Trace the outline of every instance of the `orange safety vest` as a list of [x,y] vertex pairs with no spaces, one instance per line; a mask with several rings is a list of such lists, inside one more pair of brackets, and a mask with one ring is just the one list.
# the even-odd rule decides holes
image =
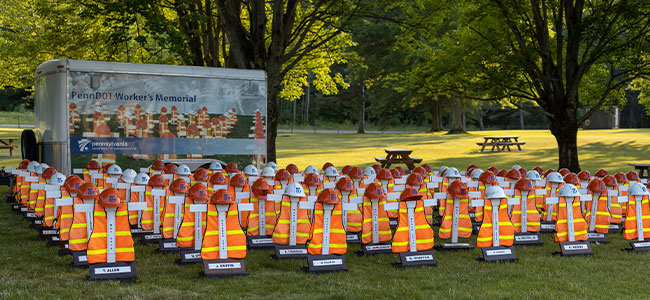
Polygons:
[[95,184],[98,190],[104,189],[104,178],[103,174],[104,174],[102,169],[99,169],[98,172],[99,176],[96,178],[94,182],[91,179],[90,171],[86,168],[84,169],[83,170],[83,178],[84,182],[92,183]]
[[[557,221],[558,217],[558,204],[543,204],[542,220],[544,221],[548,221],[548,214],[551,209],[551,214],[552,212],[551,219],[553,221]],[[546,193],[546,194],[544,198],[545,199],[552,196],[557,197],[559,190],[564,184],[565,183],[555,183],[558,184],[554,193],[551,193],[552,186],[552,182],[547,182],[545,187]]]
[[[151,188],[149,186],[145,186],[145,192],[141,192],[133,191],[133,189],[130,190],[130,198],[129,202],[146,202],[146,192],[147,188]],[[138,222],[138,216],[142,217],[143,212],[141,211],[129,211],[129,222],[131,226],[140,225]],[[131,186],[132,188],[136,186],[140,186],[142,185],[132,184]],[[142,195],[142,201],[140,201],[140,195]]]
[[[384,197],[375,202],[371,201],[369,197],[364,196],[362,206],[362,214],[363,218],[362,225],[362,233],[361,242],[364,244],[390,241],[392,237],[392,231],[391,231],[389,218],[387,213],[383,207],[387,202],[386,198]],[[373,204],[376,205],[373,210]],[[376,231],[376,237],[375,234],[375,229]]]
[[[537,196],[534,190],[528,192],[526,204],[526,214],[527,218],[526,223],[527,224],[526,229],[527,232],[540,232],[540,215],[536,208],[536,204]],[[514,232],[522,232],[522,224],[521,190],[517,189],[514,189],[514,198],[520,199],[519,203],[512,206],[511,216],[510,216],[512,224],[514,225]]]
[[37,203],[37,202],[39,195],[39,191],[41,190],[37,190],[32,188],[32,184],[44,184],[45,182],[42,177],[38,177],[38,182],[32,182],[28,183],[29,185],[29,191],[28,196],[29,194],[27,205],[29,210],[35,210]]
[[58,231],[59,236],[59,240],[64,241],[68,241],[72,223],[73,223],[74,213],[73,205],[76,203],[83,204],[83,201],[77,197],[73,197],[73,204],[69,206],[59,206],[58,208],[55,227]]
[[[276,190],[280,192],[281,193],[283,193],[284,189],[287,186],[291,183],[293,183],[293,176],[290,176],[289,180],[287,181],[286,185],[282,185],[281,181],[277,180],[273,181],[269,180],[267,180],[270,184],[270,182],[274,182],[273,191],[275,194]],[[274,204],[276,215],[280,215],[281,206],[281,202],[275,202]],[[305,193],[307,193],[308,189],[304,189]],[[316,196],[318,195],[314,195],[312,196]]]
[[[280,214],[277,219],[275,228],[272,235],[273,243],[280,245],[290,245],[291,219],[291,201],[290,197],[286,195],[282,197]],[[298,208],[298,203],[295,203],[296,215],[296,244],[304,244],[308,241],[311,224],[309,217],[308,210]],[[298,202],[306,202],[307,198],[302,196]]]
[[[246,211],[242,212],[238,212],[238,216],[239,214],[241,228],[247,228],[248,226],[248,219],[250,212]],[[228,192],[232,194],[232,195],[236,197],[236,194],[235,187],[231,185],[228,185]],[[248,181],[243,188],[241,192],[245,193],[246,192],[250,192],[250,187],[248,183]],[[247,198],[242,198],[241,200],[240,198],[240,203],[249,203],[251,199]]]
[[[20,187],[20,203],[26,206],[28,206],[31,193],[31,183],[26,181],[24,176],[23,178],[22,176],[22,183]],[[29,176],[37,176],[37,174],[33,172],[29,173]],[[36,190],[35,193],[37,192]]]
[[[375,182],[380,185],[386,194],[388,195],[388,193],[393,193],[394,189],[394,179],[391,178],[391,179],[387,181],[386,186],[382,182],[382,180],[376,179]],[[399,215],[398,210],[386,210],[388,217],[393,219],[398,218]],[[397,202],[400,200],[398,199],[387,199],[387,203]]]
[[[648,196],[643,194],[640,206],[637,212],[637,201],[635,196],[630,195],[628,198],[628,208],[625,221],[624,222],[624,229],[623,236],[625,240],[630,240],[638,238],[639,228],[640,224],[642,228],[643,236],[644,240],[650,237],[650,208]],[[639,211],[641,215],[637,215]]]
[[[276,223],[277,216],[275,212],[275,203],[272,201],[266,201],[266,196],[259,195],[255,194],[251,190],[251,198],[248,200],[252,203],[254,207],[253,211],[249,213],[247,225],[248,225],[247,232],[246,234],[249,236],[272,235],[275,227]],[[265,226],[265,230],[262,234],[260,231],[260,203],[264,202]]]
[[[329,251],[325,254],[335,254],[344,255],[347,250],[346,233],[343,228],[342,217],[342,204],[336,204],[331,211],[329,234]],[[316,201],[314,208],[314,215],[310,230],[309,238],[307,242],[308,253],[314,255],[323,255],[324,225],[325,211],[322,203]]]
[[[431,199],[432,198],[432,194],[430,194],[428,188],[427,190],[426,184],[422,184],[417,188],[409,184],[405,184],[405,189],[412,188],[418,190],[418,194],[422,195],[422,199],[421,200]],[[432,224],[433,222],[433,208],[431,207],[424,207],[425,218],[428,224]],[[439,213],[441,217],[443,215],[440,211],[444,212],[444,208],[439,208],[439,209]],[[442,200],[438,202],[444,203]],[[446,191],[446,185],[445,187],[445,193]]]
[[[125,203],[134,202],[138,202],[137,198],[134,199],[130,197],[132,197],[134,192],[129,191],[129,196],[127,199],[126,189],[122,188],[121,189],[116,187],[117,190],[120,198]],[[130,226],[131,225],[136,225],[137,223],[138,215],[138,211],[128,211],[128,217]],[[122,179],[118,180],[118,184],[125,183]]]
[[400,201],[399,206],[398,226],[393,236],[392,245],[392,253],[398,253],[409,252],[411,247],[411,243],[409,235],[409,222],[408,203],[416,202],[416,206],[413,209],[413,229],[415,232],[415,237],[416,251],[424,251],[432,249],[434,245],[434,234],[433,230],[427,222],[425,215],[425,208],[422,200],[417,200],[413,201]]
[[[598,198],[595,204],[593,201],[594,200],[585,201],[585,205],[584,218],[589,228],[591,224],[592,212],[594,208],[592,205],[595,205],[595,221],[594,231],[598,233],[608,233],[609,229],[610,219],[610,214],[607,208],[607,198],[606,194],[601,193]],[[588,194],[592,196],[592,200],[593,199],[593,191],[588,190]]]
[[[477,206],[479,207],[475,207],[475,211],[474,220],[477,222],[483,222],[484,210],[483,206]],[[479,181],[478,180],[478,185],[476,189],[480,192],[481,196],[478,200],[480,200],[484,199],[486,186],[483,182]],[[470,190],[472,189],[471,187]]]
[[[622,208],[620,204],[617,200],[617,196],[611,196],[613,197],[609,197],[608,206],[610,214],[610,223],[616,224],[620,224],[622,221]],[[619,187],[615,186],[611,189],[618,192],[618,188]],[[611,187],[608,187],[608,192],[610,188]]]
[[[542,214],[544,210],[544,204],[545,195],[535,193],[535,206],[538,212],[538,213]],[[535,189],[545,189],[545,186],[537,185],[535,185]]]
[[[624,216],[626,216],[627,212],[627,207],[628,203],[626,202],[620,202],[622,218]],[[627,197],[627,190],[623,191],[620,192],[620,193],[622,197]],[[629,181],[625,181],[623,184],[623,186],[625,186],[629,188]]]
[[[237,204],[229,204],[226,219],[226,228],[220,229],[226,231],[226,244],[227,258],[236,259],[243,259],[246,255],[246,237],[240,226],[238,218],[238,211]],[[220,233],[217,205],[213,204],[208,204],[208,218],[202,245],[201,250],[201,259],[220,259],[220,241],[219,231]]]
[[[94,224],[92,233],[88,242],[87,258],[89,264],[102,263],[107,263],[107,238],[107,214],[102,204],[96,203],[94,214]],[[115,214],[115,261],[129,262],[134,261],[134,250],[133,241],[130,230],[128,215],[127,204],[124,204],[118,208]]]
[[[44,204],[44,211],[43,226],[48,227],[53,227],[56,214],[58,213],[58,209],[56,213],[54,210],[54,204],[55,198],[46,198]],[[70,197],[67,191],[64,187],[60,187],[61,199],[65,199],[70,198]]]
[[[163,214],[162,227],[162,232],[163,238],[168,239],[174,239],[174,230],[176,214],[176,203],[172,203],[168,201],[165,201],[165,205]],[[187,202],[189,200],[189,196],[185,194],[185,198],[184,202]],[[181,220],[183,217],[183,210],[181,210]],[[170,192],[170,196],[174,196],[174,192]]]
[[[360,232],[362,229],[362,224],[363,218],[360,210],[351,210],[346,212],[347,216],[346,215],[346,220],[347,226],[343,227],[347,229],[347,232],[356,233]],[[350,198],[358,197],[356,188],[349,192],[351,193],[348,196],[348,202]],[[342,199],[342,191],[337,190],[337,192],[339,199]]]
[[[555,242],[564,242],[569,241],[568,230],[568,209],[565,197],[559,197],[559,201],[558,205],[559,209],[558,219],[555,225]],[[584,241],[588,239],[588,233],[587,235],[588,226],[581,213],[580,208],[580,202],[579,197],[574,197],[574,200],[571,206],[572,210],[573,225],[574,231],[575,241]]]
[[[439,183],[439,187],[438,192],[442,192],[446,193],[448,187],[450,183],[448,177],[443,177],[441,182]],[[444,216],[445,211],[446,207],[446,199],[440,199],[438,202],[438,212],[439,216]],[[427,220],[429,220],[429,216],[428,211],[433,209],[430,207],[425,208],[425,210],[427,216]],[[431,220],[428,224],[432,224]],[[427,198],[422,198],[425,199],[429,199]]]
[[[195,214],[189,210],[190,205],[195,204],[193,200],[188,197],[184,203],[183,214],[183,219],[176,238],[177,242],[177,246],[181,248],[187,248],[194,247],[194,244]],[[206,226],[206,212],[201,212],[202,217],[201,219],[202,225],[202,231],[205,232]]]
[[[147,207],[142,214],[141,224],[142,230],[154,230],[154,197],[150,192],[154,189],[150,186],[146,186],[145,199],[147,203]],[[166,191],[166,196],[162,196],[160,197],[159,202],[159,219],[161,224],[164,217],[164,209],[166,205],[166,197],[170,195],[170,191],[168,190],[168,186],[164,186],[162,190]]]
[[[34,214],[38,217],[42,217],[44,216],[45,196],[46,192],[44,188],[43,189],[37,190],[36,197],[36,202],[34,208],[33,206],[34,212]],[[43,176],[39,177],[39,184],[46,184],[46,180]]]
[[[458,237],[467,238],[471,237],[472,230],[471,217],[470,219],[468,206],[469,204],[469,198],[463,199],[458,199],[459,203],[458,218]],[[439,237],[443,239],[448,239],[452,237],[454,207],[454,201],[453,197],[447,192],[447,198],[445,202],[446,207],[444,211],[445,211],[439,232]]]
[[[21,203],[21,192],[23,187],[23,183],[24,177],[19,175],[16,175],[16,177],[13,190],[15,199],[17,203]],[[26,170],[20,169],[21,172],[23,172]]]
[[[69,246],[69,250],[74,251],[82,251],[87,249],[88,239],[88,221],[86,217],[86,212],[74,211],[74,215],[72,223],[70,229],[68,242]],[[84,204],[84,201],[80,198],[75,197],[74,200],[74,205],[80,204]]]
[[477,238],[477,247],[481,248],[488,247],[492,247],[494,244],[494,237],[493,235],[494,223],[498,224],[498,234],[499,246],[512,246],[514,239],[514,227],[508,216],[507,200],[505,198],[500,200],[500,203],[497,209],[498,211],[498,220],[493,220],[493,212],[492,199],[484,199],[484,214],[482,223]]

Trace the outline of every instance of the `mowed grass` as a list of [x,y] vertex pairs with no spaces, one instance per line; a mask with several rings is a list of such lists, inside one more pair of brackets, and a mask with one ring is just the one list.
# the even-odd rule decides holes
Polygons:
[[[351,244],[346,255],[348,272],[314,275],[299,270],[307,262],[302,260],[274,260],[269,257],[273,250],[248,250],[246,261],[249,276],[222,280],[199,278],[200,265],[177,266],[174,261],[178,256],[157,254],[153,245],[135,245],[138,280],[130,283],[86,281],[87,270],[69,267],[71,257],[59,257],[55,248],[46,247],[44,241],[37,241],[37,233],[19,216],[10,211],[10,204],[2,202],[0,209],[0,298],[15,299],[37,298],[80,299],[100,298],[149,299],[262,299],[424,299],[441,298],[482,299],[649,298],[650,288],[647,283],[650,254],[635,254],[619,250],[630,245],[618,234],[609,234],[610,244],[593,245],[595,257],[559,257],[551,254],[559,249],[552,235],[543,235],[544,247],[514,247],[519,260],[515,263],[482,263],[475,260],[482,255],[479,249],[464,251],[434,251],[439,265],[434,268],[400,269],[390,264],[400,259],[398,255],[360,257],[353,253],[361,248]],[[396,135],[355,135],[303,134],[281,135],[278,140],[278,165],[284,166],[291,161],[302,169],[310,163],[320,168],[327,160],[340,167],[346,164],[366,166],[374,163],[374,156],[384,156],[383,148],[407,148],[415,150],[413,154],[435,167],[446,165],[464,169],[471,162],[485,168],[491,164],[504,169],[516,163],[528,168],[539,164],[542,168],[557,167],[555,141],[547,131],[495,131],[459,136],[420,134]],[[594,171],[601,167],[614,171],[629,171],[628,162],[640,162],[647,159],[645,148],[650,144],[650,130],[608,130],[604,131],[581,131],[579,139],[582,167]],[[520,135],[527,151],[519,153],[478,153],[476,143],[482,141],[482,135],[512,135]],[[0,160],[0,165],[16,165],[17,159],[8,164],[8,160]],[[5,195],[8,188],[0,186],[0,196]],[[475,236],[467,241],[474,244]]]

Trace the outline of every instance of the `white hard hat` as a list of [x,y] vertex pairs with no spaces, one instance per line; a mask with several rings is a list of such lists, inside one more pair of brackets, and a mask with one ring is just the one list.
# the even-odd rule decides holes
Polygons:
[[114,164],[110,166],[107,171],[107,174],[112,175],[120,175],[123,173],[121,167],[115,164]]
[[[222,165],[218,162],[212,162],[211,164],[210,162],[209,169],[214,170],[223,170]],[[178,175],[178,170],[177,173]]]
[[564,182],[561,174],[557,172],[551,172],[545,178],[547,182],[557,183],[561,183]]
[[261,176],[264,177],[274,177],[276,172],[272,167],[268,166],[264,168],[263,168],[261,172]]
[[135,183],[141,185],[147,185],[149,180],[149,175],[145,173],[140,173],[138,174],[137,174],[134,180]]
[[124,182],[129,183],[133,183],[135,178],[137,174],[133,169],[127,169],[123,171],[121,178]]
[[189,167],[187,165],[183,164],[182,164],[178,166],[176,174],[180,176],[189,176],[191,175],[191,171]]
[[45,163],[41,163],[41,165],[40,163],[36,169],[36,173],[40,175],[41,174],[48,168],[50,168],[48,167],[50,166]]
[[185,118],[183,114],[179,113],[177,116],[177,119],[180,120],[184,120]]
[[324,173],[325,176],[332,177],[338,176],[339,174],[335,167],[333,166],[331,166],[327,168]]
[[628,194],[629,195],[635,196],[650,195],[650,194],[645,186],[637,182],[632,182],[629,187]]
[[369,166],[369,167],[364,168],[363,172],[364,176],[368,177],[371,176],[375,176],[376,174],[374,168],[373,168]]
[[53,185],[59,186],[63,186],[66,179],[66,176],[61,173],[56,173],[48,179],[48,184]]
[[307,174],[313,174],[311,173],[317,174],[319,173],[317,168],[315,166],[311,165],[310,165],[306,167],[304,172],[305,176]]
[[486,189],[485,194],[485,199],[498,199],[507,198],[502,188],[498,186],[491,186]]
[[481,169],[475,169],[471,172],[470,177],[473,179],[478,179],[480,176],[484,171]]
[[285,188],[284,195],[286,195],[296,197],[306,197],[302,185],[296,182],[292,182]]
[[516,164],[517,165],[513,165],[511,169],[513,169],[518,170],[522,168],[521,166]]
[[439,168],[439,174],[441,174],[446,170],[449,168],[447,166],[443,166]]
[[451,167],[447,169],[444,174],[444,177],[451,178],[459,178],[461,177],[459,172],[455,167]]
[[577,188],[572,184],[564,184],[560,189],[558,193],[558,196],[563,197],[578,197],[581,195],[580,194]]
[[268,162],[266,165],[267,167],[271,167],[276,173],[278,170],[278,168],[275,162],[271,161],[272,162]]
[[244,169],[244,174],[248,176],[257,176],[259,175],[258,170],[255,166],[251,164],[252,165],[247,165]]
[[36,169],[39,165],[39,163],[35,161],[32,161],[28,164],[27,169],[30,172],[36,172]]
[[538,181],[542,180],[540,175],[537,171],[533,170],[526,172],[526,178],[531,180],[534,181]]

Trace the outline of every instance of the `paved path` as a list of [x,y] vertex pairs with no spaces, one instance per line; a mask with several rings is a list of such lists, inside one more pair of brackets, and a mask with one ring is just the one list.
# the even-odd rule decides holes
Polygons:
[[32,124],[19,124],[21,125],[15,124],[0,124],[0,127],[17,128],[33,128],[36,126]]

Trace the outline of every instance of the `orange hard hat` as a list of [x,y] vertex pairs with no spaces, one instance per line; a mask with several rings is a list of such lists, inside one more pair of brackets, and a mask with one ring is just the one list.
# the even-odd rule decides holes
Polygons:
[[479,177],[479,181],[484,183],[485,184],[490,184],[494,185],[498,183],[497,182],[496,176],[493,172],[489,171],[484,171]]
[[323,190],[322,190],[318,196],[316,201],[322,203],[327,204],[339,204],[340,200],[336,191],[328,188],[327,188]]
[[499,171],[497,167],[492,166],[488,168],[487,171],[489,171],[496,175]]
[[312,173],[311,173],[307,175],[304,180],[304,183],[309,186],[315,186],[320,184],[321,183],[318,174]]
[[272,191],[272,188],[268,183],[263,177],[259,177],[253,184],[252,189],[254,194],[261,196],[265,196]]
[[363,178],[363,170],[359,167],[353,167],[350,171],[349,176],[354,179],[359,179]]
[[468,176],[470,176],[473,171],[477,169],[472,167],[467,169],[465,174]]
[[26,159],[22,161],[21,161],[19,165],[19,169],[26,169],[28,165],[31,161]]
[[555,170],[553,169],[549,169],[545,171],[544,176],[545,177],[549,174],[553,172],[555,172]]
[[78,178],[80,179],[79,175],[73,174],[69,176],[65,179],[64,183],[64,187],[65,185],[67,188],[67,183],[74,178]]
[[121,207],[123,204],[122,200],[120,199],[118,191],[114,188],[110,187],[112,188],[104,189],[99,196],[99,202],[102,206],[107,207]]
[[153,187],[164,187],[165,185],[165,181],[161,175],[160,174],[156,174],[156,175],[151,176],[147,184]]
[[354,189],[354,185],[350,177],[344,177],[340,178],[336,184],[336,189],[343,191],[351,191]]
[[198,181],[208,182],[208,171],[203,168],[198,168],[194,173],[194,178]]
[[458,180],[456,180],[449,184],[447,191],[452,197],[456,198],[460,198],[462,199],[467,197],[468,193],[466,184]]
[[233,162],[231,162],[227,164],[225,170],[226,168],[226,172],[231,173],[235,173],[239,172],[237,164]]
[[364,195],[365,196],[372,199],[383,199],[385,196],[385,194],[381,187],[381,186],[376,183],[371,183],[366,187]]
[[242,187],[247,185],[247,179],[245,175],[240,173],[239,173],[235,175],[230,179],[230,185],[233,186],[238,187]]
[[105,173],[109,171],[107,170],[113,165],[115,164],[113,163],[109,163],[105,165],[104,164],[103,170]]
[[87,169],[93,170],[97,170],[101,169],[101,165],[95,160],[91,160],[87,165]]
[[159,160],[157,160],[153,162],[151,168],[154,170],[161,171],[165,170],[165,166],[163,162]]
[[518,180],[519,179],[522,177],[519,171],[515,169],[512,169],[508,171],[506,175],[507,178],[512,179]]
[[295,164],[291,163],[287,165],[286,170],[291,174],[299,174],[300,172],[298,168]]
[[220,172],[215,172],[210,178],[209,180],[211,184],[216,185],[226,185],[229,183],[227,178]]
[[416,167],[412,172],[414,173],[418,173],[424,176],[425,175],[427,175],[427,172],[423,167],[419,166],[420,167]]
[[558,170],[558,174],[559,173],[563,176],[565,176],[571,172],[569,169],[565,168],[562,168]]
[[166,164],[164,172],[167,174],[176,174],[178,166],[176,164],[172,163],[171,163],[167,165]]
[[520,174],[521,177],[525,177],[527,173],[527,170],[524,168],[519,168],[518,170]]
[[394,178],[401,178],[401,174],[398,169],[397,171],[397,169],[394,169],[396,168],[390,170],[391,174],[393,177]]
[[210,199],[210,204],[233,204],[235,203],[235,199],[232,194],[225,189],[219,189],[214,193]]
[[50,178],[55,174],[58,172],[53,167],[49,167],[45,169],[41,175],[45,178],[49,179]]
[[197,201],[208,201],[209,199],[208,190],[206,186],[202,183],[199,182],[191,186],[189,190],[189,195],[192,200]]
[[172,182],[172,184],[170,186],[170,190],[175,193],[182,193],[184,194],[188,192],[189,188],[188,184],[184,179],[180,178]]
[[591,175],[589,171],[583,170],[578,173],[578,177],[580,180],[584,180],[589,181],[591,179]]
[[589,183],[587,187],[587,189],[593,192],[598,193],[603,193],[607,191],[604,181],[597,178],[593,178]]
[[413,186],[419,186],[423,184],[424,184],[424,182],[421,174],[417,173],[414,172],[409,175],[408,176],[406,180],[406,184]]
[[497,176],[502,177],[506,177],[507,173],[508,175],[508,170],[504,169],[501,170],[497,172]]
[[377,164],[373,164],[372,167],[375,171],[375,173],[377,173],[382,169],[381,165]]
[[602,180],[605,184],[607,186],[617,186],[617,182],[616,178],[610,175],[606,175]]
[[627,178],[625,174],[621,172],[617,172],[614,176],[616,179],[618,183],[623,183],[627,182]]
[[377,174],[376,178],[380,180],[388,180],[392,179],[392,175],[390,171],[387,169],[380,169],[377,173]]
[[400,166],[397,166],[396,169],[399,170],[399,171],[402,176],[407,174],[404,168]]
[[629,181],[640,181],[640,179],[637,172],[633,171],[629,171],[626,175],[626,177],[628,180]]
[[96,198],[100,195],[99,194],[97,187],[92,183],[84,183],[84,184],[80,186],[78,192],[80,197],[84,199]]
[[570,172],[563,177],[563,179],[565,183],[569,183],[577,186],[580,184],[580,180],[576,174]]
[[425,163],[420,166],[423,167],[426,171],[428,173],[432,172],[432,170],[429,164]]
[[274,179],[279,181],[286,180],[290,180],[291,176],[290,172],[285,169],[279,169],[276,173]]
[[477,169],[478,167],[478,166],[474,164],[470,164],[467,168],[466,174],[471,174],[470,169]]
[[323,165],[322,170],[325,170],[331,166],[333,166],[333,164],[329,162],[327,162]]
[[197,125],[196,124],[192,124],[187,127],[186,131],[189,136],[193,136],[197,137],[200,136],[200,132]]
[[422,199],[422,195],[420,195],[416,189],[412,188],[406,188],[401,192],[400,197],[400,201],[413,201]]
[[531,191],[535,189],[531,180],[527,178],[520,178],[515,184],[515,189],[522,191]]
[[66,181],[65,186],[69,192],[76,193],[77,193],[80,188],[84,183],[82,179],[75,175],[71,176],[70,175]]
[[607,171],[603,169],[599,169],[595,174],[595,176],[599,177],[600,178],[604,177],[608,175],[608,172]]
[[351,165],[347,165],[343,167],[341,171],[343,174],[347,175],[349,174],[351,169],[352,169],[352,166]]
[[532,169],[533,170],[534,170],[538,172],[538,174],[542,175],[543,173],[544,175],[544,171],[541,167],[537,166]]

